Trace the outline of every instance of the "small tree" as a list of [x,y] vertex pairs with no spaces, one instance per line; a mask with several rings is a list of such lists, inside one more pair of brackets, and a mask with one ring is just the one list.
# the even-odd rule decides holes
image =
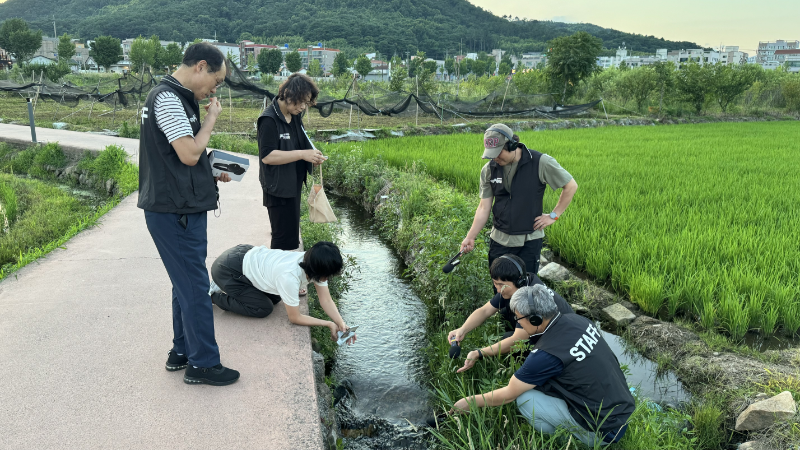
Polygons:
[[164,52],[163,59],[163,64],[171,70],[175,70],[182,62],[183,58],[183,51],[180,45],[174,42],[168,44]]
[[263,74],[274,74],[280,70],[281,63],[283,62],[283,57],[281,51],[278,49],[271,49],[269,50],[262,50],[258,55],[257,60],[259,71]]
[[435,74],[437,69],[437,65],[436,61],[432,60],[427,60],[422,63],[422,68],[427,72],[433,74]]
[[146,65],[153,65],[155,57],[155,49],[150,40],[143,38],[141,35],[133,40],[129,54],[129,58],[134,69],[138,72],[143,72]]
[[354,66],[355,70],[364,78],[373,70],[372,65],[370,59],[363,54],[355,60]]
[[339,52],[334,59],[333,64],[333,68],[332,73],[337,77],[347,72],[351,66],[350,62],[344,53],[345,52]]
[[323,75],[323,71],[320,62],[316,59],[312,59],[309,65],[308,71],[308,75],[312,77],[322,77]]
[[36,52],[42,45],[42,34],[41,30],[33,31],[29,29],[27,22],[22,19],[16,18],[5,20],[0,28],[0,47],[4,49],[14,57],[19,65],[31,59]]
[[717,63],[711,68],[712,83],[712,87],[711,91],[724,113],[732,102],[750,88],[756,80],[754,72],[741,65],[731,66],[721,63]]
[[394,92],[399,92],[403,90],[404,84],[408,76],[408,72],[406,68],[399,64],[393,64],[392,68],[391,77],[389,85],[389,89]]
[[660,61],[652,66],[656,73],[660,92],[659,109],[659,113],[661,113],[665,91],[672,88],[674,84],[675,66],[673,62],[666,62]]
[[683,65],[676,75],[676,87],[686,101],[690,102],[695,108],[697,114],[700,114],[705,103],[707,95],[710,91],[712,80],[712,74],[710,66],[702,66],[695,61],[691,61]]
[[634,99],[637,109],[640,113],[647,102],[650,96],[658,88],[658,76],[655,70],[650,67],[640,67],[642,68],[628,70],[623,73],[617,87],[622,91],[626,91],[623,95]]
[[456,66],[454,58],[447,58],[445,61],[444,65],[444,69],[448,75],[448,76],[452,76],[455,75],[455,66]]
[[788,107],[790,111],[800,112],[800,74],[786,76],[782,81],[781,86],[781,91]]
[[565,103],[568,93],[571,93],[581,80],[590,76],[599,70],[597,63],[597,58],[602,48],[602,40],[582,31],[569,36],[560,37],[548,42],[549,51],[547,53],[547,72],[554,85],[562,90],[561,102]]
[[286,67],[290,72],[294,73],[300,71],[302,68],[302,59],[299,52],[296,50],[286,54],[285,59],[285,63]]
[[505,52],[502,57],[500,63],[498,67],[498,74],[503,76],[507,76],[511,74],[513,68],[513,64],[510,53]]
[[101,36],[96,38],[94,42],[91,43],[90,55],[98,65],[103,66],[108,71],[112,65],[117,63],[122,57],[121,40],[110,36]]
[[66,33],[59,37],[59,43],[57,47],[57,52],[59,61],[63,61],[68,64],[70,59],[75,55],[75,45],[71,42],[71,37]]
[[231,51],[229,50],[226,55],[226,59],[229,60],[238,66],[239,62],[239,55],[235,54]]
[[522,94],[538,94],[546,92],[548,87],[547,84],[548,82],[546,74],[543,70],[532,69],[534,70],[522,71],[518,71],[513,77],[513,83]]
[[157,35],[152,35],[149,40],[153,53],[153,61],[151,65],[155,70],[159,71],[163,70],[164,66],[166,65],[164,61],[165,59],[165,51],[164,47],[162,47],[160,39]]

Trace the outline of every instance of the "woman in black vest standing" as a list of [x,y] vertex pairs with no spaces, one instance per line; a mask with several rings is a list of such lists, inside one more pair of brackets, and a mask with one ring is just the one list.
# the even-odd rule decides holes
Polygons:
[[281,84],[277,96],[261,115],[258,120],[257,129],[260,163],[260,180],[263,192],[263,204],[268,210],[272,232],[271,249],[294,250],[299,247],[300,203],[302,186],[311,170],[323,162],[325,158],[320,151],[315,149],[307,137],[302,124],[301,115],[306,108],[315,104],[319,89],[311,78],[302,74],[294,73]]

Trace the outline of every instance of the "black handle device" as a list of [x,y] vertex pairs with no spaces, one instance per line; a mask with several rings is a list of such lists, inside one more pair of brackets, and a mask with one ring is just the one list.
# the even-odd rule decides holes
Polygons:
[[448,274],[453,271],[456,266],[461,263],[461,259],[457,259],[464,253],[460,250],[456,255],[449,260],[447,264],[444,265],[442,269],[445,274]]
[[455,339],[454,338],[451,342],[451,347],[449,351],[449,357],[452,359],[458,358],[460,356],[461,348],[459,342]]

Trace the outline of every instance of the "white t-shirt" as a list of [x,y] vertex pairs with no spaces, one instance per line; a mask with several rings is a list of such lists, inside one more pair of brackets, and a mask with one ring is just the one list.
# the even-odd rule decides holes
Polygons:
[[[279,295],[286,305],[299,306],[299,289],[307,287],[308,281],[305,273],[299,264],[303,260],[305,253],[273,249],[262,246],[252,248],[246,253],[243,262],[243,273],[257,289],[270,294]],[[328,282],[313,282],[318,286],[327,286]]]

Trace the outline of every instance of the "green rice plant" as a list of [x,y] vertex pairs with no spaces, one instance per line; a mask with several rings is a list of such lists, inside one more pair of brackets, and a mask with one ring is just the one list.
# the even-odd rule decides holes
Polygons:
[[766,336],[773,336],[775,329],[778,319],[780,311],[778,305],[770,305],[761,315],[760,324],[761,332]]
[[729,291],[723,293],[719,305],[719,313],[721,325],[729,334],[733,340],[737,341],[743,337],[749,329],[750,321],[749,315],[750,311],[740,299],[738,295]]
[[700,323],[703,328],[707,330],[713,330],[716,326],[716,319],[717,312],[715,306],[713,302],[709,300],[703,303],[702,309],[700,313]]
[[664,300],[663,287],[663,283],[662,279],[651,276],[647,274],[640,274],[632,279],[630,283],[630,295],[632,300],[636,303],[646,312],[650,314],[656,314],[663,304]]
[[800,331],[800,299],[792,301],[785,307],[782,317],[784,330],[785,329],[788,333],[793,334]]

